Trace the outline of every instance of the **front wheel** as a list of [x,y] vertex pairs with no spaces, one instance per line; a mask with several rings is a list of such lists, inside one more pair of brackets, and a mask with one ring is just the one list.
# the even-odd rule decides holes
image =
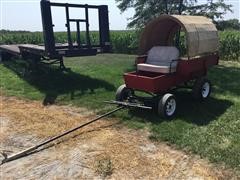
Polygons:
[[192,92],[194,99],[200,100],[204,100],[208,98],[210,95],[212,87],[211,89],[211,83],[208,79],[204,78],[200,78],[196,80],[193,88]]
[[171,118],[175,115],[176,111],[177,105],[176,99],[174,95],[168,93],[166,94],[159,100],[158,107],[158,114],[163,117],[166,118]]
[[125,101],[129,99],[133,93],[133,90],[129,88],[128,89],[124,83],[123,85],[122,85],[117,89],[115,98],[117,102],[118,101]]

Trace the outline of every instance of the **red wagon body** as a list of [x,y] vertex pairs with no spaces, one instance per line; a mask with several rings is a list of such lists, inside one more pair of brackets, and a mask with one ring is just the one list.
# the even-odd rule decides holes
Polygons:
[[[175,73],[168,74],[148,72],[142,71],[137,71],[126,73],[124,74],[124,78],[126,86],[131,89],[154,93],[156,94],[159,93],[165,92],[177,86],[194,79],[204,76],[206,76],[208,68],[214,65],[217,65],[219,60],[219,56],[215,54],[214,55],[210,55],[196,58],[189,60],[179,59],[177,69]],[[137,62],[144,62],[145,57],[141,57],[137,59]]]

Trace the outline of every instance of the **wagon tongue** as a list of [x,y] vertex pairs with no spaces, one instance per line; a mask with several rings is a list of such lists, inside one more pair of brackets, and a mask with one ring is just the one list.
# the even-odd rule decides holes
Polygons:
[[97,121],[114,113],[125,108],[125,106],[120,106],[122,107],[117,107],[117,108],[104,114],[97,117],[83,124],[81,124],[78,126],[68,130],[47,140],[29,148],[15,154],[9,156],[4,152],[1,153],[4,159],[0,161],[0,166],[5,163],[11,161],[27,156],[35,152],[37,152],[36,150],[43,146],[61,138],[64,136],[65,136],[86,126],[91,124]]
[[113,101],[104,101],[104,102],[109,104],[113,104],[126,107],[132,107],[136,108],[147,109],[151,110],[152,108],[153,107],[146,106],[139,103],[133,103],[129,102],[117,101],[111,100]]

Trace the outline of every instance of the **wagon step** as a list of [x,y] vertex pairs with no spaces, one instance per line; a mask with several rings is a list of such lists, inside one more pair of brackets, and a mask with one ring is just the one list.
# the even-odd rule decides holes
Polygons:
[[117,101],[111,100],[113,101],[104,101],[104,102],[109,104],[113,104],[126,107],[132,107],[136,108],[147,109],[151,110],[154,108],[147,106],[143,105],[139,103],[135,103],[122,101]]

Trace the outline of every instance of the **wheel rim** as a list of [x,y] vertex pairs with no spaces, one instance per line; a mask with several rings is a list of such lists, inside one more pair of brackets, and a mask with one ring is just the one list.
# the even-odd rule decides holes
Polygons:
[[176,109],[176,103],[175,99],[171,99],[167,102],[166,107],[166,113],[168,116],[172,116],[174,113]]
[[205,82],[202,87],[202,97],[205,98],[209,95],[210,89],[210,84],[207,82]]
[[132,91],[129,89],[125,89],[124,93],[123,91],[122,100],[126,101],[124,100],[128,100],[128,98],[132,96]]

